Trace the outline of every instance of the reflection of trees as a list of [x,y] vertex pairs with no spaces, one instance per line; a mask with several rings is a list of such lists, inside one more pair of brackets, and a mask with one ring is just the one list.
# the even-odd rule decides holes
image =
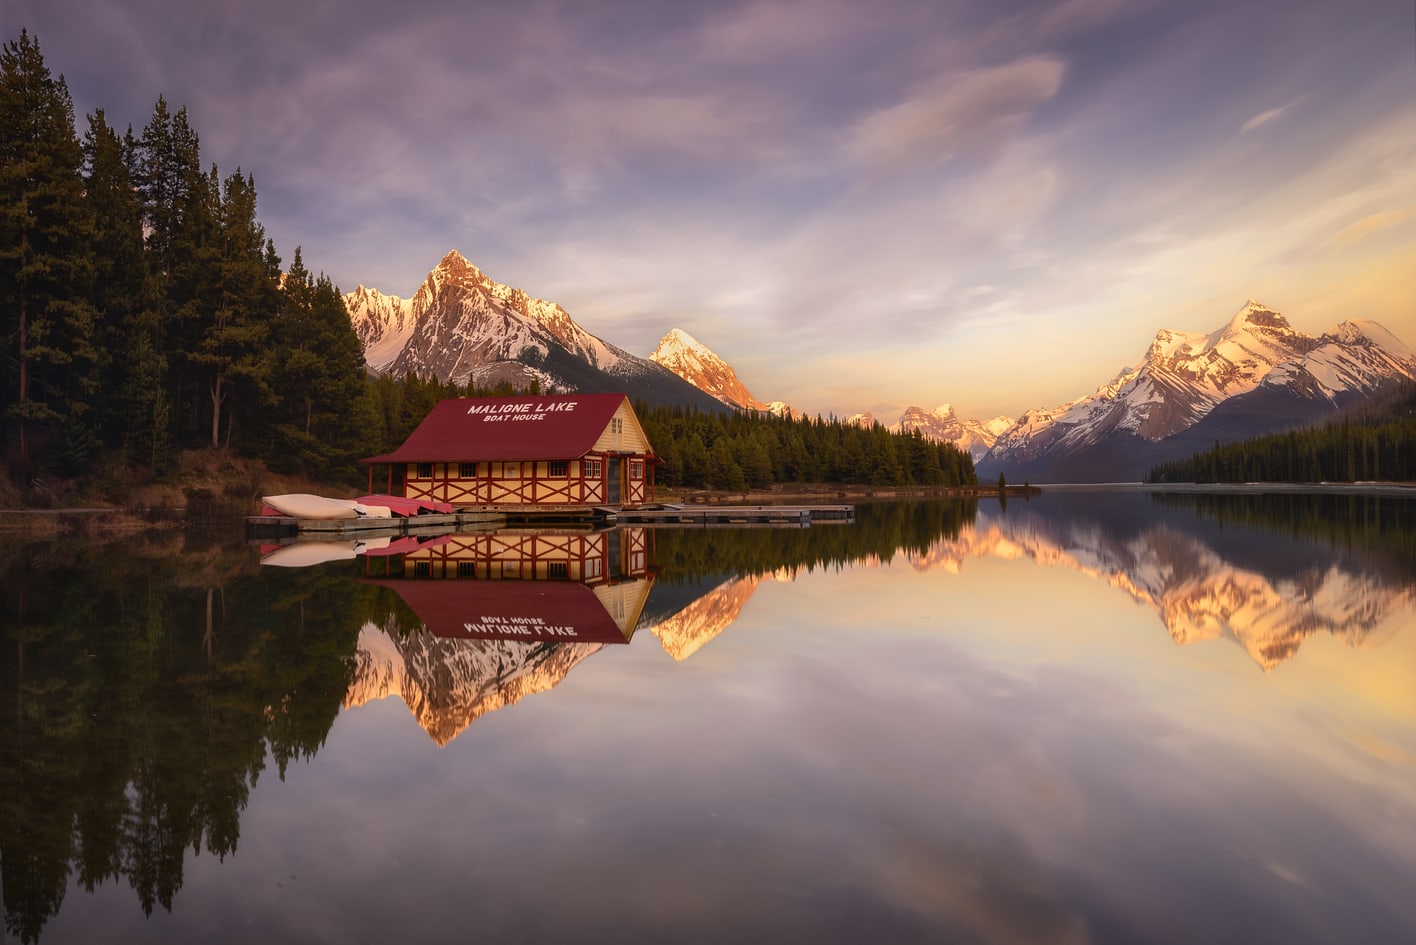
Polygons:
[[193,549],[190,555],[141,555],[122,547],[35,545],[10,553],[0,568],[0,772],[0,871],[7,933],[32,942],[60,905],[71,875],[87,890],[109,880],[127,879],[147,913],[157,904],[169,909],[181,884],[186,851],[227,855],[237,848],[240,814],[270,755],[282,777],[290,761],[310,756],[323,744],[348,685],[358,630],[371,611],[371,594],[340,571],[257,571],[248,550]]
[[653,532],[661,582],[695,581],[711,575],[759,576],[777,571],[838,567],[864,560],[888,560],[898,552],[925,554],[941,539],[953,539],[977,518],[976,500],[908,501],[872,503],[857,506],[855,525],[824,524],[805,529],[761,528],[658,529]]
[[1162,506],[1188,510],[1226,526],[1239,525],[1311,540],[1336,551],[1360,557],[1364,564],[1387,576],[1407,582],[1416,577],[1416,502],[1407,497],[1357,493],[1152,493],[1151,498]]

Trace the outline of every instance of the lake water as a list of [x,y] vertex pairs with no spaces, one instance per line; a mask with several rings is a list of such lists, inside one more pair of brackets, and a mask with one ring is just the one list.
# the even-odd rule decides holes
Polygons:
[[268,548],[182,536],[107,543],[55,541],[0,550],[0,876],[8,942],[576,942],[1383,943],[1416,940],[1416,501],[1355,495],[1218,496],[1080,492],[1007,502],[862,505],[855,524],[792,529],[499,533],[389,545]]

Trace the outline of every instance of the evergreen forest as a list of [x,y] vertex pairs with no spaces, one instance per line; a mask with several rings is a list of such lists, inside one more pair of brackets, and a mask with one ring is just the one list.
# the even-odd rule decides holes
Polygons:
[[[365,479],[357,459],[395,449],[441,397],[510,395],[510,387],[482,390],[416,377],[370,379],[339,288],[305,261],[298,246],[285,263],[260,221],[253,175],[205,163],[188,111],[159,96],[143,127],[119,126],[101,108],[88,115],[80,135],[65,78],[49,71],[36,38],[24,32],[0,53],[0,416],[0,439],[9,479],[30,501],[52,481],[162,479],[183,451],[212,450],[256,460],[271,469],[331,484],[358,485]],[[666,485],[740,490],[782,482],[846,482],[876,485],[954,486],[975,484],[971,458],[962,451],[905,434],[823,420],[660,409],[641,412],[651,442],[664,460],[657,479]]]
[[1189,458],[1169,462],[1152,469],[1145,480],[1152,483],[1335,482],[1416,481],[1416,384],[1401,383],[1370,401],[1344,411],[1322,425],[1215,446]]

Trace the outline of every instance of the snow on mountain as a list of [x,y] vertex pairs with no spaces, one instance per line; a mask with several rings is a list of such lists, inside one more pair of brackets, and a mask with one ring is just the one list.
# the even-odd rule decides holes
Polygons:
[[906,433],[917,430],[927,439],[951,444],[969,453],[976,464],[991,449],[998,436],[1010,428],[1014,422],[1012,418],[1001,416],[986,420],[961,420],[956,414],[952,405],[945,403],[928,412],[917,406],[908,407],[891,430]]
[[376,373],[417,374],[465,384],[470,381],[486,387],[507,381],[520,388],[538,382],[543,388],[595,391],[625,391],[655,403],[693,403],[703,407],[714,403],[668,371],[601,339],[579,326],[562,306],[492,280],[455,250],[448,252],[408,300],[363,287],[345,297],[356,332],[365,346],[366,361]]
[[869,429],[876,423],[876,419],[871,411],[867,410],[863,412],[850,415],[843,419],[842,423],[848,425],[853,425]]
[[663,337],[649,359],[673,372],[698,388],[728,405],[748,410],[766,410],[768,405],[755,399],[739,379],[731,366],[706,346],[682,329],[674,328]]
[[357,335],[364,349],[366,362],[370,370],[380,374],[395,360],[413,334],[415,319],[413,315],[411,300],[385,294],[360,284],[355,291],[346,295],[345,300]]
[[1347,321],[1318,338],[1293,329],[1282,315],[1251,299],[1224,326],[1206,335],[1163,329],[1158,333],[1139,366],[1125,369],[1090,395],[1049,410],[1030,410],[997,438],[985,459],[992,466],[1008,468],[1078,453],[1126,433],[1148,443],[1156,443],[1193,428],[1219,406],[1266,388],[1302,399],[1322,401],[1334,409],[1343,396],[1371,394],[1396,377],[1416,378],[1416,353],[1373,321]]

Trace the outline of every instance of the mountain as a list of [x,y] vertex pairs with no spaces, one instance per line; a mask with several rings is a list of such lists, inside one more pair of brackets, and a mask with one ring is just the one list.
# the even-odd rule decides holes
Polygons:
[[1062,481],[1138,480],[1155,464],[1187,455],[1218,442],[1309,424],[1345,405],[1376,394],[1400,378],[1416,378],[1416,352],[1372,320],[1350,320],[1317,337],[1293,329],[1284,316],[1251,299],[1224,325],[1208,335],[1161,329],[1138,367],[1126,368],[1092,394],[1051,409],[1030,409],[1001,435],[978,465],[981,479],[1000,471],[1015,479]]
[[765,410],[768,405],[754,398],[737,376],[733,368],[715,353],[682,329],[674,328],[662,338],[649,360],[666,368],[703,391],[715,397],[726,404],[743,409]]
[[740,380],[731,366],[713,351],[682,329],[675,328],[665,335],[649,360],[667,369],[704,392],[735,408],[758,411],[800,419],[806,415],[782,401],[763,402],[754,397]]
[[979,462],[993,446],[998,436],[1010,428],[1014,421],[1011,417],[1002,416],[986,420],[962,420],[958,418],[952,406],[946,403],[928,412],[917,406],[907,407],[893,429],[899,432],[909,432],[917,430],[928,440],[949,443],[970,453],[975,463]]
[[650,403],[695,405],[704,410],[722,410],[721,403],[656,363],[635,356],[585,331],[556,303],[530,297],[526,292],[493,281],[454,249],[443,258],[409,300],[362,286],[344,297],[356,332],[364,346],[370,370],[402,376],[411,373],[486,387],[507,381],[520,388],[538,382],[545,389],[627,393]]

